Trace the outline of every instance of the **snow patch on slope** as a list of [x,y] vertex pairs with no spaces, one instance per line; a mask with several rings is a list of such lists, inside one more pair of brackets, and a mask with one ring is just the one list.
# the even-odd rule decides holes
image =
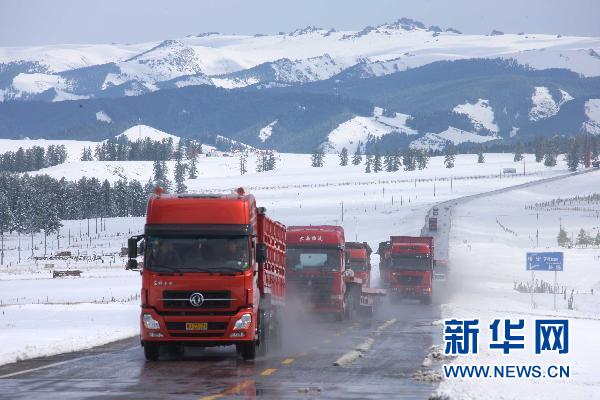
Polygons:
[[582,129],[591,134],[600,135],[600,99],[591,99],[585,102],[585,112],[589,120],[583,123]]
[[363,146],[371,139],[376,139],[391,133],[396,132],[404,133],[408,135],[414,135],[419,133],[406,125],[407,121],[411,118],[408,114],[395,113],[393,117],[387,117],[383,115],[383,109],[376,107],[372,117],[367,117],[357,116],[341,124],[329,133],[327,142],[323,146],[325,150],[332,152],[339,152],[345,147],[350,152],[355,152],[358,146]]
[[174,144],[178,143],[180,139],[179,137],[159,130],[149,126],[145,125],[136,125],[126,130],[120,134],[115,137],[119,138],[124,136],[128,138],[128,140],[133,141],[149,139],[153,141],[160,141],[165,140],[172,139]]
[[474,105],[468,102],[457,106],[452,110],[456,113],[467,115],[471,121],[475,130],[479,131],[482,129],[486,129],[492,132],[496,133],[500,130],[494,120],[494,113],[493,109],[489,104],[489,100],[483,99],[479,99]]
[[529,113],[529,121],[537,121],[551,117],[557,114],[564,103],[573,100],[572,96],[564,90],[560,89],[561,99],[557,102],[555,101],[547,87],[535,87],[535,90],[532,99],[533,106]]
[[96,113],[96,119],[99,121],[107,123],[111,123],[112,121],[112,120],[108,114],[102,110]]
[[411,148],[430,150],[443,150],[447,144],[451,142],[455,145],[468,142],[473,143],[483,143],[498,139],[497,135],[491,136],[479,135],[475,133],[466,131],[454,127],[451,127],[439,133],[427,133],[422,137],[410,143]]
[[266,126],[261,129],[260,129],[258,137],[263,143],[271,137],[273,128],[277,123],[279,121],[275,120]]

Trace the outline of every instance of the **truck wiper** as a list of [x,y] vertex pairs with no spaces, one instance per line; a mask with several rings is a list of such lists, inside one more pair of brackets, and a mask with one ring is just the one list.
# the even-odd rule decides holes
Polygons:
[[163,273],[176,273],[180,274],[183,273],[179,270],[171,266],[159,264],[152,267],[156,267],[159,269],[165,269],[166,271],[157,270],[153,269],[150,269],[151,271],[156,272],[160,274]]

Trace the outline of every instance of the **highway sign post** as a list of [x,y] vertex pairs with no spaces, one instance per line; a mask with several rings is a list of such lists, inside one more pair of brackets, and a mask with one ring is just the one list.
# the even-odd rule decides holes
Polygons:
[[534,271],[554,271],[554,309],[556,310],[557,275],[557,271],[563,271],[564,263],[564,256],[563,252],[527,252],[526,257],[526,270],[531,271],[532,273],[531,296],[532,307],[535,308],[535,304],[533,299],[534,287]]

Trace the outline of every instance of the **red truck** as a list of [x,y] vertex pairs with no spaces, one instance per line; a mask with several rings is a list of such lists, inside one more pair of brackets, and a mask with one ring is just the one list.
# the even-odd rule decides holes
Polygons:
[[288,228],[286,242],[286,276],[290,298],[298,299],[302,305],[317,313],[330,313],[336,315],[338,320],[351,319],[361,306],[364,311],[372,311],[379,297],[385,294],[384,290],[363,288],[362,281],[356,277],[354,271],[347,267],[346,258],[346,246],[343,227],[339,226],[324,225],[320,226],[292,226]]
[[[162,345],[183,353],[183,347],[191,345],[204,347],[234,345],[244,359],[254,359],[258,352],[265,353],[270,344],[278,344],[280,339],[280,323],[286,295],[285,270],[285,226],[267,217],[265,208],[257,207],[254,197],[239,188],[235,193],[222,195],[156,194],[149,199],[144,235],[130,237],[128,244],[129,260],[127,268],[141,271],[142,279],[141,302],[141,341],[146,359],[157,360]],[[143,251],[143,268],[137,268],[138,245]]]
[[371,247],[365,242],[346,242],[346,260],[348,268],[354,272],[355,278],[359,279],[362,283],[363,287],[368,288],[370,287],[370,279],[371,269],[370,256],[372,252]]
[[430,304],[432,299],[432,285],[434,262],[434,241],[432,237],[391,236],[390,241],[380,243],[378,251],[380,258],[380,273],[384,283],[396,300],[405,297],[420,299],[423,304]]

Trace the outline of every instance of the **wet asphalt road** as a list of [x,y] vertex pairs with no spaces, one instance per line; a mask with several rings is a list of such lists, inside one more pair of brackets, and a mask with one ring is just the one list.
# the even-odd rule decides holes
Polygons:
[[[429,347],[438,341],[439,328],[431,325],[431,321],[437,319],[438,307],[408,303],[385,307],[371,321],[361,320],[340,323],[332,321],[299,321],[288,335],[294,342],[285,343],[281,352],[251,362],[241,360],[231,348],[188,349],[183,359],[170,358],[167,353],[160,362],[145,362],[137,337],[86,351],[17,363],[0,367],[0,398],[13,399],[115,399],[119,398],[150,399],[210,399],[225,398],[298,399],[403,399],[427,399],[434,389],[433,383],[416,381],[412,376],[419,369]],[[334,361],[348,351],[353,349],[368,338],[374,339],[373,346],[348,367],[333,366]],[[377,327],[394,318],[396,322],[378,332]]]

